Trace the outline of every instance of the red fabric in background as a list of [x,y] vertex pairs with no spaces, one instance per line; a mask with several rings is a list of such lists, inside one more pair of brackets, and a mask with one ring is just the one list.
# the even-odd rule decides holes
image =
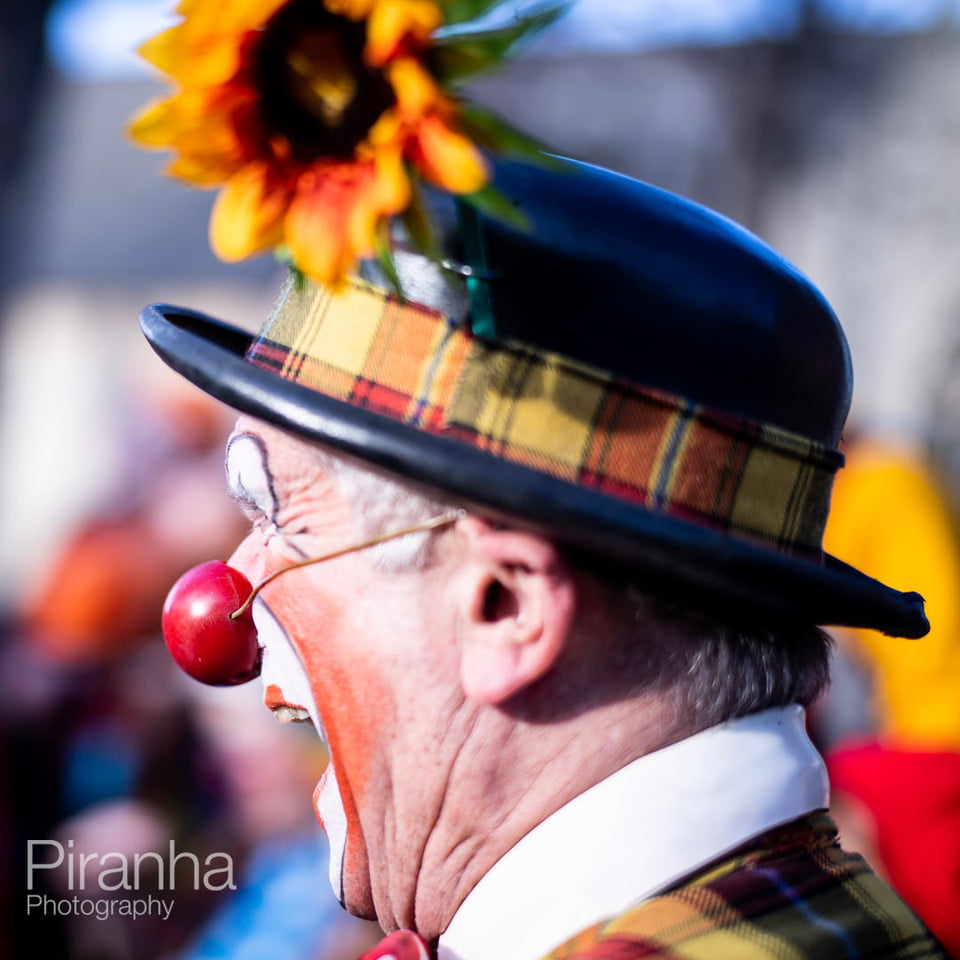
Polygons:
[[889,881],[934,933],[952,956],[960,958],[960,753],[903,750],[871,743],[832,752],[827,759],[832,788],[852,795],[870,810],[875,822],[877,849]]

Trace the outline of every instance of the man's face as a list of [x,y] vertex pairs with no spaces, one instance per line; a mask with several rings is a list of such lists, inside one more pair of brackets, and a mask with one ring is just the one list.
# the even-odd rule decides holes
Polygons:
[[[445,645],[432,639],[449,632],[430,572],[389,573],[376,570],[368,550],[286,572],[260,594],[254,612],[264,656],[262,676],[266,704],[282,717],[311,718],[328,744],[331,761],[315,792],[314,805],[331,841],[331,880],[340,900],[355,914],[383,919],[386,893],[377,887],[396,865],[416,856],[422,832],[423,813],[422,785],[409,771],[430,741],[437,707],[448,700],[435,684],[430,717],[422,702],[424,685],[457,673],[443,663]],[[252,529],[230,561],[254,583],[288,564],[355,543],[360,539],[351,521],[351,509],[336,488],[311,447],[261,423],[243,418],[227,445],[227,469],[231,492],[251,519]]]

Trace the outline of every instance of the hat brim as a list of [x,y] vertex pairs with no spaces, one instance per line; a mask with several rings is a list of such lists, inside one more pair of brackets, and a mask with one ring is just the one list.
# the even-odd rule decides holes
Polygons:
[[164,362],[202,390],[235,409],[433,491],[487,515],[521,523],[608,562],[636,571],[655,589],[693,589],[708,602],[737,609],[750,617],[815,624],[872,628],[894,636],[917,638],[929,632],[922,599],[917,593],[899,593],[828,555],[822,564],[781,553],[576,486],[440,436],[427,433],[286,380],[245,360],[251,335],[194,310],[157,303],[142,310],[140,321],[145,337]]

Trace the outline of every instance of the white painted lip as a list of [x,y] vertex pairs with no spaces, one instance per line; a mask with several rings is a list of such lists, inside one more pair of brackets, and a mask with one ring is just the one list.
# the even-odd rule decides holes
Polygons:
[[324,746],[328,746],[324,727],[311,689],[306,671],[295,647],[287,633],[264,601],[258,597],[253,605],[253,618],[262,650],[261,680],[265,691],[272,685],[281,691],[283,702],[270,705],[274,715],[284,722],[312,722]]

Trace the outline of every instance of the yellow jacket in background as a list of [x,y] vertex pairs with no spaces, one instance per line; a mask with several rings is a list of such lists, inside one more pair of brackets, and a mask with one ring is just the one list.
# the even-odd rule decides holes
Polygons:
[[881,736],[902,746],[929,749],[960,749],[960,553],[951,514],[928,468],[916,454],[864,440],[847,451],[847,465],[837,476],[824,544],[825,550],[866,573],[900,590],[916,590],[924,596],[931,630],[921,641],[892,638],[870,630],[849,630],[849,634],[876,670],[877,700]]

